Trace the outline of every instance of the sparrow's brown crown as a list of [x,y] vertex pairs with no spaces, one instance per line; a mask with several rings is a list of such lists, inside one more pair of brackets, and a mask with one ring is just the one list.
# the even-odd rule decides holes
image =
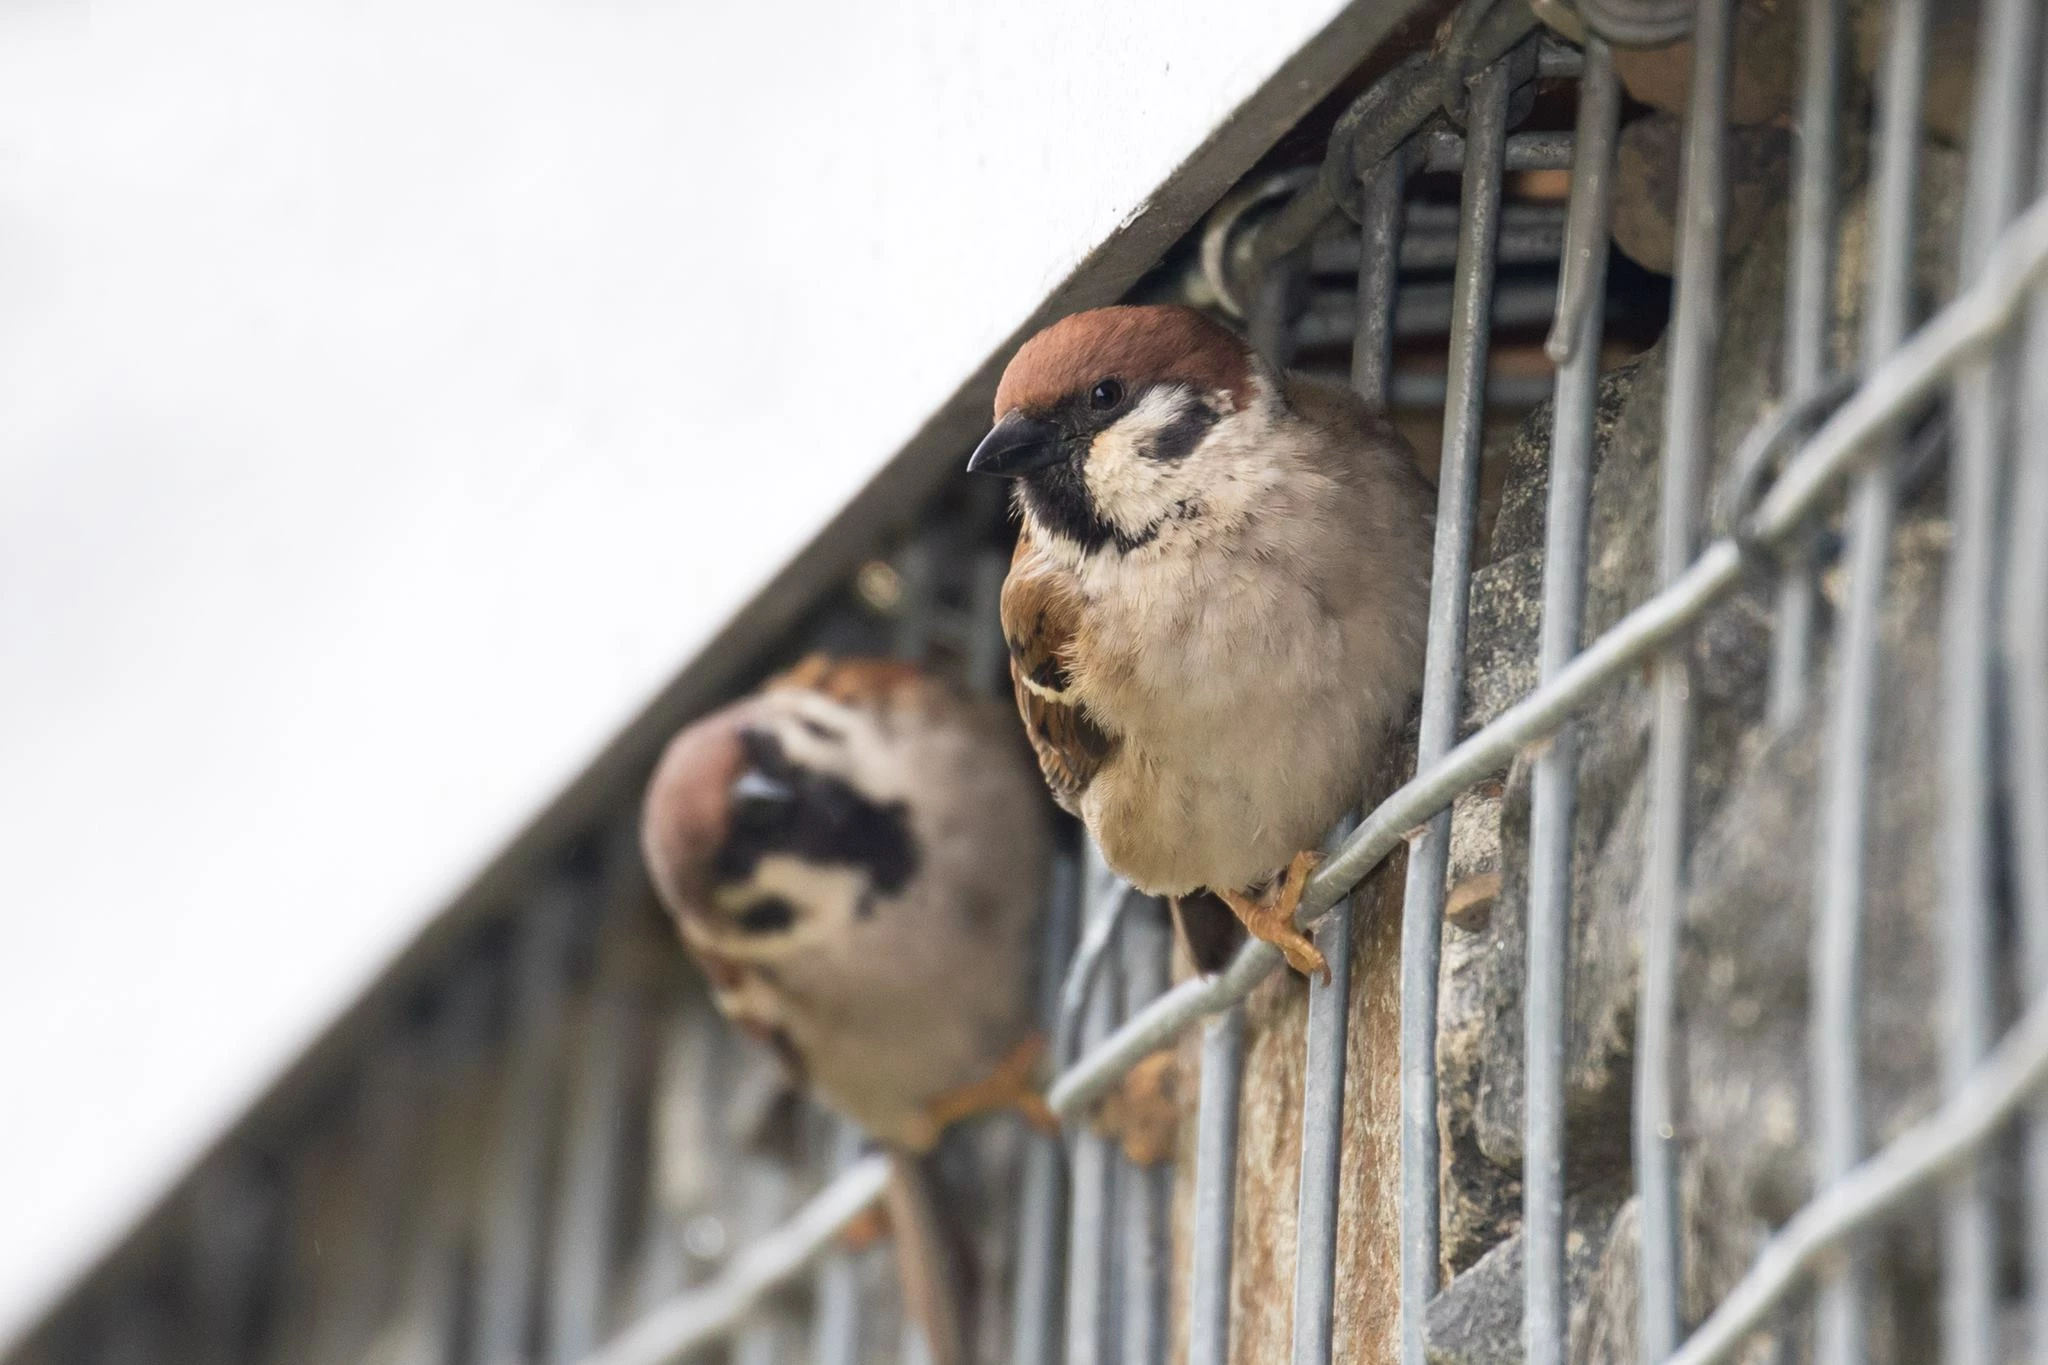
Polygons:
[[1041,330],[1021,347],[1004,372],[996,396],[993,415],[999,421],[1010,412],[1041,413],[1109,378],[1132,389],[1163,382],[1185,383],[1202,393],[1224,394],[1232,412],[1244,406],[1253,361],[1245,342],[1195,309],[1174,305],[1103,307],[1072,315]]

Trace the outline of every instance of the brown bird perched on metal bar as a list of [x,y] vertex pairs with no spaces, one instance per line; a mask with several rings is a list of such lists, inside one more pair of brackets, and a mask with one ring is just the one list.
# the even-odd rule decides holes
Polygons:
[[1034,1033],[1032,966],[1050,848],[1050,816],[1007,717],[903,663],[813,657],[751,695],[689,726],[669,746],[649,784],[641,834],[652,882],[725,1013],[740,1029],[770,1044],[796,1078],[896,1153],[889,1203],[909,1300],[943,1365],[964,1359],[963,1293],[948,1283],[953,1255],[917,1160],[956,1119],[1013,1107],[1041,1126],[1057,1127],[1034,1084],[1040,1041]]
[[1111,866],[1143,891],[1175,898],[1183,936],[1202,965],[1217,965],[1230,923],[1203,893],[1213,893],[1258,937],[1277,945],[1300,972],[1328,971],[1323,957],[1292,920],[1321,837],[1353,803],[1381,745],[1398,730],[1419,687],[1426,634],[1432,528],[1432,493],[1392,424],[1348,389],[1278,373],[1228,330],[1188,307],[1108,307],[1071,316],[1036,334],[1014,356],[998,385],[993,428],[972,455],[968,470],[1013,478],[1023,526],[1000,603],[1016,697],[1045,777],[1060,804],[1085,822]]

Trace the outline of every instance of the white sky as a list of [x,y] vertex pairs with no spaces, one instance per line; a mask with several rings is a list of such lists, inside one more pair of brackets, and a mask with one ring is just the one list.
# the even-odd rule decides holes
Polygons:
[[0,11],[0,1210],[0,1345],[177,1175],[481,866],[1232,108],[1339,9],[1338,0],[1100,0],[675,3],[549,0],[26,0]]

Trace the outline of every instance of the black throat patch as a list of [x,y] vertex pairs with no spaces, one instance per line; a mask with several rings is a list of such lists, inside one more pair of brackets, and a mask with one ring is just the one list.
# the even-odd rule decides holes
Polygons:
[[[1080,434],[1073,438],[1078,454],[1029,474],[1020,481],[1019,497],[1034,521],[1048,533],[1073,542],[1089,553],[1108,548],[1125,555],[1155,541],[1164,519],[1131,533],[1103,517],[1088,489],[1082,465],[1088,441],[1126,414],[1136,394],[1115,412],[1106,415],[1106,421],[1078,406],[1062,413],[1055,420]],[[1137,450],[1138,457],[1161,463],[1176,463],[1189,457],[1216,424],[1220,416],[1207,401],[1184,400],[1180,411]]]
[[[763,857],[781,853],[816,863],[853,867],[866,874],[872,893],[895,894],[907,884],[919,865],[919,853],[904,802],[876,802],[839,777],[808,770],[790,759],[773,733],[751,730],[742,735],[747,768],[790,788],[795,798],[785,806],[765,811],[750,808],[744,818],[737,815],[714,864],[717,881],[735,885],[750,881]],[[795,916],[762,915],[756,923],[763,933],[788,928]]]

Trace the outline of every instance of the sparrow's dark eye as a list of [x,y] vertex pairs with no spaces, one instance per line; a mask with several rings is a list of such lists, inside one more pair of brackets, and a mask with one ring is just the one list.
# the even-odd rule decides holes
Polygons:
[[1098,411],[1104,411],[1115,408],[1123,401],[1125,394],[1124,386],[1117,379],[1106,379],[1097,383],[1090,392],[1089,401],[1091,408]]

